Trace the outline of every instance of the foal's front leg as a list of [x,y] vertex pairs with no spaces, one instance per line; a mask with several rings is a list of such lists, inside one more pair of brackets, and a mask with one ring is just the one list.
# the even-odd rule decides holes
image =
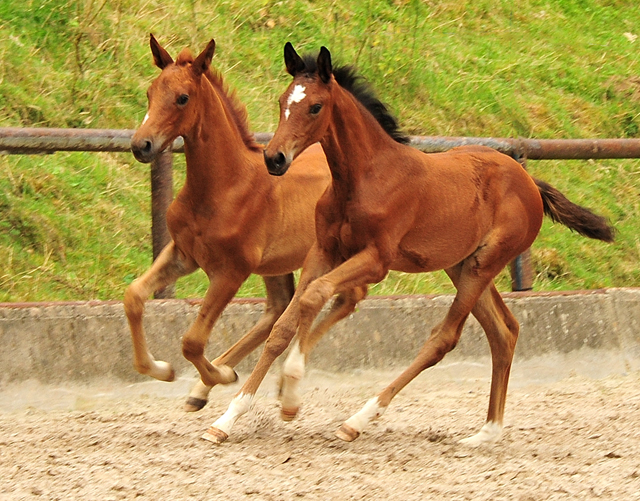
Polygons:
[[[265,310],[255,326],[243,337],[224,353],[211,362],[215,367],[224,365],[233,368],[267,338],[277,320],[283,313],[293,296],[295,289],[293,273],[284,275],[263,277],[267,293]],[[192,389],[186,402],[184,408],[188,413],[200,410],[206,405],[212,386],[207,386],[200,379]]]
[[124,307],[131,333],[134,353],[134,366],[139,373],[148,375],[162,381],[173,381],[175,374],[170,363],[155,360],[148,348],[145,336],[142,319],[145,302],[152,293],[174,282],[178,278],[196,270],[197,266],[193,261],[185,257],[176,247],[174,242],[170,242],[161,252],[150,268],[127,288],[124,298]]
[[251,408],[256,393],[260,385],[274,361],[287,347],[296,333],[299,321],[299,306],[300,298],[312,280],[326,272],[331,267],[325,260],[325,255],[315,243],[309,252],[305,261],[298,286],[290,303],[282,315],[276,322],[266,342],[261,355],[255,367],[238,393],[231,402],[226,412],[212,424],[202,437],[206,440],[219,444],[226,441],[235,422]]
[[284,365],[281,383],[280,398],[282,405],[282,418],[291,421],[297,414],[301,401],[299,390],[299,384],[304,375],[305,365],[311,351],[328,329],[321,322],[316,329],[310,330],[312,323],[328,300],[336,293],[340,293],[338,307],[333,309],[328,316],[334,323],[350,314],[361,299],[365,297],[368,283],[376,283],[383,279],[388,270],[379,259],[377,249],[370,247],[360,252],[325,275],[312,282],[300,299],[300,318],[297,341],[292,348]]
[[[298,340],[293,345],[284,367],[280,385],[279,399],[281,403],[281,416],[283,420],[289,421],[295,418],[299,410],[301,399],[297,390],[298,382],[304,377],[304,368],[307,358],[301,353]],[[329,329],[339,321],[352,313],[355,309],[359,301],[366,297],[367,287],[363,286],[344,292],[337,296],[329,312],[311,331],[308,335],[307,348],[309,353]]]
[[217,384],[227,384],[237,380],[237,375],[232,368],[225,365],[215,366],[205,357],[204,350],[213,326],[226,306],[234,296],[248,275],[230,271],[210,276],[210,284],[196,320],[189,330],[184,335],[182,341],[182,351],[186,359],[193,363],[200,375],[202,383],[207,386],[213,386]]

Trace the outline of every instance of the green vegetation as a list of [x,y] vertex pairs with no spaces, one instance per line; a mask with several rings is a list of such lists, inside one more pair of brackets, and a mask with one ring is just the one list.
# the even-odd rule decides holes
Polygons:
[[[314,50],[325,44],[338,62],[355,63],[394,111],[408,134],[559,138],[640,137],[640,11],[635,0],[543,0],[375,1],[341,2],[325,0],[290,1],[116,0],[0,0],[0,126],[136,128],[146,112],[145,90],[156,74],[148,48],[148,34],[152,31],[174,56],[185,46],[199,52],[212,36],[218,44],[214,63],[247,106],[254,131],[274,131],[277,120],[277,98],[290,80],[283,69],[282,46],[291,40],[298,51]],[[121,299],[126,285],[150,265],[150,213],[148,169],[128,154],[60,153],[46,156],[0,156],[0,301]],[[615,245],[589,241],[547,221],[533,249],[537,291],[640,285],[640,160],[609,160],[603,161],[529,162],[532,174],[553,184],[575,201],[609,217],[619,231]],[[406,275],[393,273],[373,293],[429,293],[453,291],[444,274]],[[207,285],[203,272],[178,282],[177,292],[180,297],[201,297]],[[263,294],[260,280],[253,276],[239,293],[246,296]],[[176,154],[175,183],[179,188],[184,172],[184,159]],[[500,290],[510,289],[507,272],[499,277]]]

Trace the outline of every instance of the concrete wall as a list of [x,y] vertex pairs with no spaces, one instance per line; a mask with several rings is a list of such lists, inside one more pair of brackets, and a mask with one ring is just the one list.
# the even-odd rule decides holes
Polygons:
[[[50,303],[0,304],[0,384],[34,379],[47,384],[68,381],[89,381],[107,376],[127,381],[147,380],[133,370],[130,335],[121,302],[80,302],[76,303]],[[586,352],[607,354],[602,359],[611,373],[640,370],[640,289],[609,289],[592,291],[564,293],[513,293],[505,295],[505,300],[522,325],[516,353],[516,361],[561,354]],[[328,371],[350,371],[358,369],[386,369],[405,365],[411,361],[435,324],[442,319],[453,296],[413,296],[397,298],[370,298],[360,304],[357,312],[332,329],[313,353],[310,366]],[[181,355],[180,337],[197,315],[201,303],[188,300],[157,300],[148,302],[145,313],[145,326],[151,350],[155,357],[172,363],[178,374],[194,371]],[[238,300],[228,306],[213,330],[207,352],[211,358],[225,350],[257,321],[263,309],[262,301]],[[477,322],[472,317],[467,323],[458,347],[446,357],[446,361],[484,359],[489,356],[488,345]],[[249,372],[257,360],[256,352],[237,368],[242,372]]]

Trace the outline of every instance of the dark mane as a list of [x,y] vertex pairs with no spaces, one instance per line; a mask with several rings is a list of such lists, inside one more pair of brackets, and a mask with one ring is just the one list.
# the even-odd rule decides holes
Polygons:
[[[353,95],[374,117],[382,127],[395,141],[405,144],[409,143],[410,138],[401,131],[397,120],[391,113],[386,105],[378,99],[371,85],[365,79],[362,75],[359,75],[354,67],[349,65],[334,67],[332,72],[338,84]],[[306,55],[302,57],[308,74],[317,74],[316,56]]]

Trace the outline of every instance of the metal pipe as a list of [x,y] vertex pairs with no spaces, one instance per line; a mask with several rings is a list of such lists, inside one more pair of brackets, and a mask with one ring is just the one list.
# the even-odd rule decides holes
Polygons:
[[[67,129],[45,128],[0,128],[0,152],[12,154],[31,154],[52,153],[58,151],[119,152],[130,152],[130,142],[135,130],[101,129]],[[183,141],[180,136],[174,142],[172,148],[173,152],[183,152]]]
[[[531,160],[548,159],[575,159],[640,158],[640,139],[524,139],[476,137],[411,136],[410,144],[424,152],[442,152],[457,146],[472,145],[481,145],[490,147],[514,157],[523,157]],[[8,153],[48,153],[56,151],[93,151],[126,152],[130,151],[130,140],[135,130],[95,129],[4,128],[0,128],[0,151]],[[265,144],[272,138],[273,133],[255,133],[256,141]],[[172,147],[173,152],[183,152],[183,138],[177,138]]]

